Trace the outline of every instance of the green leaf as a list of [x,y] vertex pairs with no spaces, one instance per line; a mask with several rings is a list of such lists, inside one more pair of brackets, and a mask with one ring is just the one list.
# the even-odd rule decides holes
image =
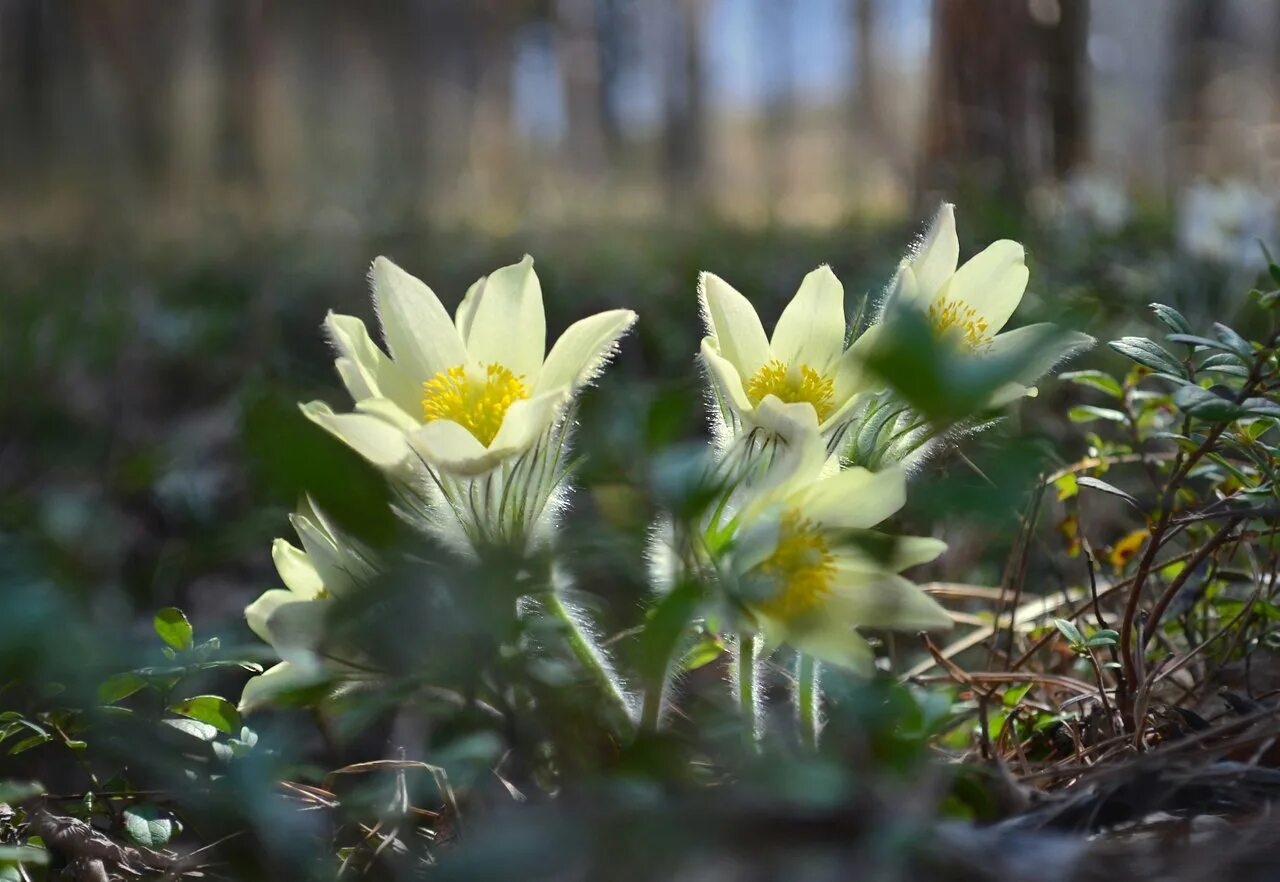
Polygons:
[[1280,418],[1280,403],[1278,403],[1266,398],[1254,397],[1245,400],[1242,405],[1251,415],[1262,416],[1274,418]]
[[939,338],[926,316],[907,308],[898,310],[881,325],[882,329],[868,350],[865,363],[869,371],[885,381],[902,399],[929,419],[935,426],[942,427],[973,418],[996,403],[1018,397],[1022,387],[1050,369],[1058,359],[1093,342],[1091,338],[1038,324],[1021,330],[1016,345],[1005,346],[998,354],[978,355],[949,339]]
[[1242,364],[1240,359],[1233,354],[1219,352],[1205,359],[1200,365],[1200,370],[1221,373],[1242,378],[1248,378],[1249,370]]
[[9,755],[17,755],[44,744],[50,741],[52,736],[46,733],[33,735],[16,743],[8,751]]
[[1073,647],[1084,645],[1085,639],[1077,627],[1070,621],[1063,619],[1054,619],[1054,625]]
[[105,705],[112,705],[148,686],[147,681],[134,672],[124,672],[112,676],[99,685],[97,692],[98,703]]
[[712,662],[721,656],[724,651],[724,646],[717,640],[713,638],[708,638],[698,642],[687,651],[681,659],[678,665],[679,669],[686,672],[695,670]]
[[1166,373],[1176,377],[1185,375],[1184,366],[1170,353],[1160,345],[1147,338],[1129,336],[1110,342],[1109,347],[1136,362],[1153,370]]
[[1187,319],[1175,308],[1159,303],[1150,303],[1149,307],[1155,314],[1158,319],[1176,333],[1189,333],[1191,329]]
[[42,784],[32,781],[19,781],[7,780],[0,782],[0,803],[20,803],[46,792]]
[[1220,341],[1198,335],[1186,334],[1170,334],[1165,337],[1168,341],[1191,346],[1211,349],[1236,356],[1231,347]]
[[1221,323],[1214,323],[1215,335],[1233,352],[1245,359],[1252,359],[1254,355],[1254,350],[1252,345],[1232,328]]
[[184,613],[180,609],[169,607],[156,612],[153,623],[156,632],[162,640],[175,650],[187,650],[191,648],[193,643],[193,629]]
[[673,655],[686,629],[698,611],[702,596],[701,588],[695,582],[681,582],[662,598],[653,609],[640,637],[640,673],[647,690],[662,690]]
[[1107,482],[1094,477],[1081,476],[1076,479],[1079,487],[1097,490],[1123,499],[1142,512],[1142,506],[1134,496]]
[[1115,398],[1123,398],[1123,389],[1120,383],[1111,375],[1099,370],[1080,370],[1065,372],[1059,375],[1059,379],[1093,388]]
[[161,720],[162,724],[167,725],[201,741],[213,741],[217,736],[218,730],[215,726],[196,720],[184,718],[168,718]]
[[1006,689],[1002,698],[1002,702],[1005,707],[1014,707],[1018,705],[1026,694],[1034,685],[1034,681],[1030,681],[1024,684]]
[[1188,385],[1180,388],[1174,393],[1173,399],[1176,406],[1189,416],[1212,422],[1227,422],[1249,414],[1249,410],[1233,401],[1221,397],[1209,390],[1198,386]]
[[163,848],[175,836],[181,832],[181,824],[168,813],[156,806],[149,804],[137,804],[124,809],[123,820],[126,833],[135,844],[146,848],[155,849]]
[[240,716],[235,706],[224,698],[214,695],[202,695],[183,700],[169,707],[169,711],[212,726],[227,734],[233,734],[241,728]]
[[1081,405],[1068,409],[1068,418],[1074,423],[1086,423],[1101,419],[1116,422],[1124,422],[1126,418],[1124,413],[1118,410],[1087,405]]
[[[49,854],[46,849],[27,846],[21,846],[5,845],[0,847],[0,864],[13,865],[46,865],[49,861]],[[0,875],[0,880],[17,879],[21,880],[25,878],[20,874],[15,875]]]

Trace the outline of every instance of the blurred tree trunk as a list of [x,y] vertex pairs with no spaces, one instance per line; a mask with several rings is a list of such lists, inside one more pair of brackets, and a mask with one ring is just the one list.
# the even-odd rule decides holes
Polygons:
[[568,129],[567,136],[567,150],[571,168],[585,175],[599,174],[604,164],[605,149],[601,110],[601,89],[599,16],[596,0],[558,0],[556,7],[557,50],[565,88]]
[[623,140],[618,90],[622,72],[633,52],[630,30],[635,25],[628,14],[626,0],[597,0],[597,39],[599,72],[598,83],[598,107],[601,129],[607,153],[616,154]]
[[515,59],[515,33],[520,11],[515,4],[505,4],[498,0],[471,3],[463,21],[464,31],[453,36],[472,47],[467,66],[467,84],[473,96],[468,148],[469,176],[478,191],[471,195],[489,212],[489,219],[505,223],[514,218],[524,206],[529,179],[521,173],[517,160],[517,144],[513,115],[513,74]]
[[770,217],[775,217],[785,202],[790,182],[790,147],[795,125],[795,76],[793,50],[793,8],[790,0],[767,0],[763,6],[763,25],[760,29],[759,53],[765,73],[765,124],[763,160],[760,177],[765,186],[765,202]]
[[1088,159],[1089,139],[1087,80],[1087,46],[1089,31],[1089,0],[1060,0],[1057,21],[1042,22],[1045,65],[1045,94],[1050,135],[1051,161],[1054,174],[1061,180]]
[[8,136],[0,140],[0,157],[8,168],[22,167],[28,172],[31,164],[50,158],[46,152],[51,140],[50,113],[54,54],[49,44],[51,10],[43,4],[32,2],[0,4],[0,127]]
[[856,84],[853,94],[854,127],[859,136],[871,142],[880,142],[883,130],[880,102],[880,71],[876,48],[878,40],[879,0],[853,0],[854,6],[850,21],[854,24],[855,68]]
[[1168,82],[1168,117],[1172,125],[1172,136],[1169,140],[1172,153],[1169,169],[1171,182],[1184,181],[1198,171],[1204,171],[1204,150],[1210,116],[1206,93],[1214,74],[1214,55],[1226,35],[1227,9],[1222,0],[1183,0],[1173,29],[1172,70]]
[[704,95],[703,70],[701,54],[701,28],[703,13],[701,0],[666,0],[661,8],[665,31],[664,48],[669,54],[663,66],[663,97],[664,111],[663,144],[664,170],[670,200],[674,205],[700,207],[707,199],[703,178],[705,160]]
[[1031,36],[1026,0],[936,0],[933,11],[931,80],[923,135],[922,166],[918,179],[922,197],[961,186],[1020,200],[1030,178],[1029,87]]

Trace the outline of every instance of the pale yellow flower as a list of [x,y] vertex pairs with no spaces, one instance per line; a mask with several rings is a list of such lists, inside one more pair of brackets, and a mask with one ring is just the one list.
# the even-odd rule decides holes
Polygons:
[[276,539],[272,547],[273,562],[285,587],[268,590],[244,610],[250,630],[274,648],[283,661],[246,682],[240,704],[241,711],[253,710],[281,693],[310,686],[331,675],[336,666],[324,663],[318,654],[321,645],[329,600],[350,595],[375,573],[367,554],[333,527],[324,516],[308,502],[290,520],[302,544],[301,549],[284,539]]
[[498,270],[472,285],[452,318],[430,288],[382,256],[374,262],[370,275],[387,349],[385,354],[372,340],[360,319],[330,313],[325,323],[338,350],[337,368],[356,405],[356,413],[339,415],[318,401],[304,406],[304,413],[376,464],[390,470],[401,469],[420,455],[429,465],[448,475],[478,476],[533,446],[561,416],[577,392],[597,375],[637,316],[630,310],[616,308],[571,324],[548,353],[542,291],[530,257]]
[[834,449],[862,392],[866,391],[860,366],[861,338],[847,349],[843,286],[825,264],[808,274],[776,324],[772,337],[768,337],[751,302],[718,276],[703,272],[700,281],[700,300],[708,334],[701,342],[701,358],[709,374],[719,411],[722,442],[760,430],[767,435],[775,435],[783,422],[796,419],[797,411],[812,410],[824,439]]
[[869,646],[857,632],[858,627],[915,631],[948,629],[952,622],[946,611],[917,586],[899,574],[903,569],[935,559],[946,547],[944,543],[927,537],[891,537],[870,530],[900,509],[905,501],[906,476],[897,465],[875,473],[857,467],[839,471],[835,460],[827,458],[814,426],[812,437],[775,465],[774,476],[733,520],[734,532],[729,568],[731,589],[771,644],[784,642],[809,655],[865,674],[871,671],[873,657]]
[[524,542],[544,526],[564,476],[569,422],[565,416],[577,393],[599,373],[637,317],[633,311],[615,308],[571,324],[547,353],[545,319],[541,287],[529,256],[472,284],[452,318],[429,287],[381,256],[373,264],[370,280],[388,351],[378,348],[359,319],[330,313],[325,323],[339,355],[335,365],[355,403],[355,413],[337,413],[319,401],[302,406],[307,416],[389,473],[415,485],[426,501],[427,524],[452,540],[461,526],[461,544]]
[[1034,391],[1028,386],[1068,355],[1094,344],[1092,337],[1076,332],[1062,332],[1049,323],[1032,324],[1008,331],[1002,331],[1024,298],[1029,278],[1023,245],[1011,240],[997,240],[961,265],[953,204],[943,203],[936,215],[930,229],[912,256],[901,262],[883,312],[906,307],[924,311],[936,332],[977,357],[993,357],[1016,351],[1034,352],[1024,376],[998,391],[989,405],[995,407]]

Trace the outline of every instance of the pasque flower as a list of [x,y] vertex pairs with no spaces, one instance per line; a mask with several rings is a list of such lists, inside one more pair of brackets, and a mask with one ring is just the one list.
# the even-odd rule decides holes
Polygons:
[[904,569],[937,558],[946,544],[926,537],[893,537],[870,530],[900,509],[905,501],[905,473],[896,465],[875,473],[862,468],[838,469],[838,462],[827,457],[814,423],[807,438],[792,444],[786,456],[776,461],[770,475],[728,524],[734,536],[727,546],[727,584],[734,599],[771,644],[782,642],[819,659],[861,672],[869,672],[873,660],[870,648],[856,630],[860,627],[906,630],[949,629],[952,620],[942,607],[899,573]]
[[1071,352],[1090,346],[1094,339],[1076,332],[1062,332],[1046,322],[1001,332],[1024,297],[1029,277],[1023,245],[1011,240],[997,240],[961,265],[953,204],[943,203],[936,215],[930,229],[914,254],[901,262],[884,309],[885,315],[898,308],[914,308],[923,311],[936,332],[977,357],[990,357],[1021,350],[1037,350],[1024,375],[998,392],[992,407],[1028,393],[1028,386]]
[[521,537],[538,518],[562,475],[561,453],[567,434],[564,417],[577,392],[597,375],[637,316],[630,310],[616,308],[573,323],[547,353],[545,318],[541,287],[529,256],[472,284],[452,318],[430,288],[382,256],[374,262],[370,277],[387,351],[378,348],[359,319],[330,313],[325,323],[339,355],[335,365],[355,403],[355,413],[337,413],[318,401],[303,406],[305,414],[384,470],[401,475],[428,472],[430,496],[460,516],[469,535],[501,533]]
[[283,692],[304,688],[325,679],[343,666],[325,661],[322,655],[325,616],[331,600],[349,596],[376,573],[368,553],[334,527],[324,515],[307,500],[290,519],[302,545],[301,549],[284,539],[278,537],[272,545],[272,560],[285,587],[268,590],[245,609],[246,622],[252,631],[275,649],[283,661],[246,682],[240,704],[242,710],[251,710]]
[[717,275],[702,273],[699,292],[707,333],[701,344],[701,358],[708,372],[718,408],[722,441],[758,430],[770,436],[798,410],[812,410],[825,440],[834,451],[851,411],[864,387],[857,341],[847,349],[843,286],[825,264],[808,274],[778,320],[771,338],[767,336],[751,302]]

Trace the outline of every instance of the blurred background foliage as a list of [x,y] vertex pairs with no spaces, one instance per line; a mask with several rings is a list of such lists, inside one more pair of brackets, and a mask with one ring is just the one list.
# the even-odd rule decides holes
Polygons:
[[[1280,163],[1280,7],[1262,0],[905,0],[493,0],[400,0],[384,3],[6,1],[0,7],[0,654],[10,705],[39,705],[42,682],[89,690],[118,670],[163,662],[151,625],[157,607],[181,606],[202,638],[219,635],[226,658],[267,661],[243,624],[243,605],[276,581],[267,550],[302,492],[376,548],[402,539],[375,473],[300,417],[295,401],[342,398],[319,325],[327,308],[372,319],[364,278],[371,257],[387,253],[453,305],[476,277],[529,251],[537,258],[552,330],[594,310],[629,305],[642,316],[614,366],[582,402],[576,447],[584,456],[563,542],[607,634],[635,625],[645,593],[644,541],[673,464],[704,436],[695,274],[712,269],[752,298],[769,325],[807,270],[828,261],[851,297],[878,300],[899,258],[942,198],[958,202],[964,255],[1001,236],[1027,243],[1032,286],[1016,322],[1048,320],[1108,339],[1149,326],[1148,302],[1176,305],[1197,328],[1219,319],[1247,334],[1260,322],[1241,296],[1264,266],[1256,240],[1274,242]],[[952,548],[927,578],[997,585],[1037,476],[1083,455],[1092,443],[1064,417],[1081,393],[1051,381],[999,428],[926,468],[902,523],[946,537]],[[885,707],[876,685],[843,701],[830,738],[847,755],[744,775],[743,812],[801,782],[805,805],[856,803],[872,819],[882,790],[839,783],[870,755],[894,754],[891,729],[867,722]],[[646,819],[669,835],[702,809],[684,777],[696,748],[644,744],[623,758],[679,795],[665,801],[623,775],[612,830]],[[388,722],[357,748],[315,733],[304,713],[268,716],[268,737],[319,769],[382,755]],[[459,877],[529,858],[537,836],[563,843],[572,806],[537,815],[507,852],[472,855]],[[55,742],[0,761],[3,770],[57,786],[65,759]],[[492,760],[487,745],[441,735],[430,743],[459,776]],[[1032,555],[1027,583],[1046,593],[1080,581],[1062,554]],[[235,697],[244,674],[233,666],[193,672],[205,690]],[[229,799],[286,772],[272,767],[209,784]],[[1121,503],[1090,523],[1106,547],[1131,531]],[[1102,347],[1077,366],[1126,371],[1124,358]],[[291,861],[282,833],[263,861]],[[903,756],[922,756],[926,723],[919,736]],[[689,714],[725,713],[695,702]]]

